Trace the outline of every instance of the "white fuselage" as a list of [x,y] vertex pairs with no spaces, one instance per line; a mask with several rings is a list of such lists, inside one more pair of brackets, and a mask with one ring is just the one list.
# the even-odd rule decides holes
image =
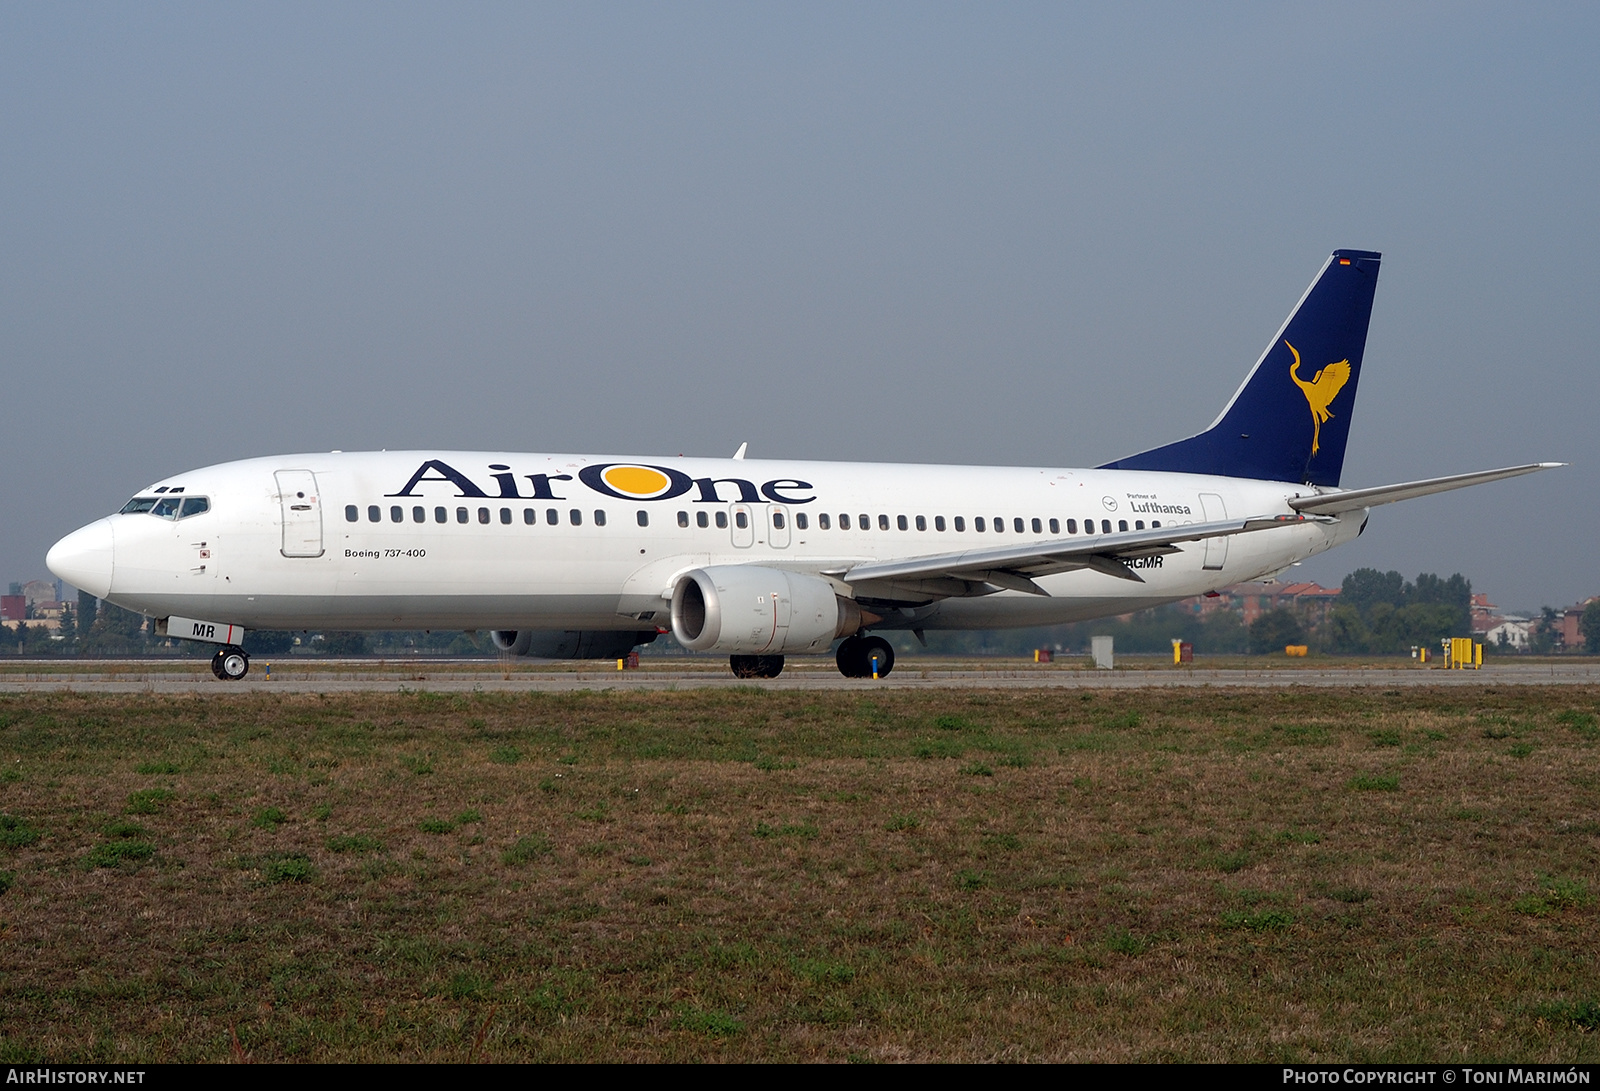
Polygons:
[[[332,453],[252,459],[199,469],[156,482],[138,496],[206,498],[206,511],[177,519],[142,513],[112,515],[68,536],[51,553],[52,568],[85,591],[146,615],[203,618],[254,629],[483,629],[616,630],[666,628],[671,589],[682,572],[706,566],[752,564],[827,576],[861,564],[1082,535],[1089,519],[1098,533],[1290,513],[1288,500],[1317,490],[1280,482],[1138,471],[437,452]],[[1051,624],[1125,613],[1272,573],[1358,535],[1366,515],[1359,510],[1331,520],[1197,542],[1136,565],[1143,584],[1085,568],[1038,578],[1046,597],[1017,591],[895,603],[876,628],[977,629]]]

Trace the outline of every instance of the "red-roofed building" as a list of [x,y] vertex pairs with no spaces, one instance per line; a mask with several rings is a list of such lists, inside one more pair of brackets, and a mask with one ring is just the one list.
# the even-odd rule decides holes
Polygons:
[[1247,626],[1264,614],[1279,609],[1291,609],[1309,626],[1314,627],[1325,621],[1329,612],[1337,602],[1341,590],[1326,588],[1312,582],[1281,583],[1274,580],[1261,580],[1232,585],[1207,595],[1185,600],[1180,605],[1202,616],[1221,610],[1232,610],[1241,614],[1243,623]]

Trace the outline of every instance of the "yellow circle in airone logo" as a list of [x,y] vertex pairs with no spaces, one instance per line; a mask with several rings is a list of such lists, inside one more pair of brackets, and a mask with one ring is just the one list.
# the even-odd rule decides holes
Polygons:
[[639,466],[619,465],[607,468],[602,475],[605,484],[617,492],[643,499],[653,498],[667,491],[671,485],[670,479],[658,470]]

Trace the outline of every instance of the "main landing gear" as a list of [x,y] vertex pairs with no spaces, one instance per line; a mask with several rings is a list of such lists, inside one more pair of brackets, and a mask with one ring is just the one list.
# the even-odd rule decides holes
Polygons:
[[854,678],[885,677],[892,671],[894,663],[894,651],[889,642],[880,637],[873,636],[867,637],[851,636],[841,643],[836,654],[836,661],[842,676]]
[[778,677],[781,673],[784,665],[784,657],[780,655],[731,655],[730,666],[735,677],[746,679],[769,679]]
[[247,674],[249,667],[249,657],[243,649],[237,646],[231,645],[224,647],[215,654],[211,662],[211,669],[218,679],[226,681],[240,680]]
[[[850,678],[885,678],[893,669],[895,657],[892,645],[884,638],[873,636],[851,636],[841,643],[836,654],[836,661],[841,674]],[[784,667],[784,657],[780,655],[731,655],[730,666],[734,676],[743,679],[770,679],[779,677]]]

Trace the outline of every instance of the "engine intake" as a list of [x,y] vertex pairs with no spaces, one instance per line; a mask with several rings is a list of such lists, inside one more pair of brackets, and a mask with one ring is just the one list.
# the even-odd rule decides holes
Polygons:
[[674,586],[671,611],[672,631],[679,643],[689,650],[745,654],[774,654],[824,651],[836,637],[851,635],[876,617],[864,613],[855,601],[838,595],[831,583],[819,577],[766,567],[733,565],[696,569],[682,575]]

